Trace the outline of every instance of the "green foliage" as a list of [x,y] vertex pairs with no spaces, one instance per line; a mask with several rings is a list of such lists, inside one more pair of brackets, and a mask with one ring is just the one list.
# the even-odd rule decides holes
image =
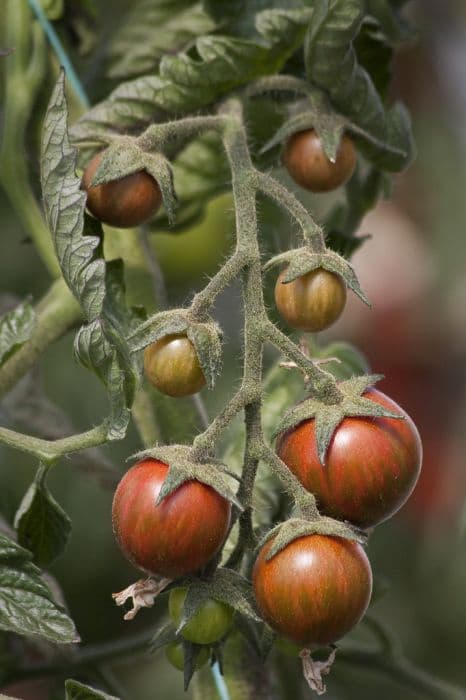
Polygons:
[[147,74],[156,70],[163,55],[181,50],[198,36],[211,32],[216,26],[202,7],[202,3],[191,0],[140,0],[131,6],[120,27],[112,38],[107,48],[108,66],[108,76],[114,79],[122,80]]
[[17,531],[19,544],[30,550],[33,554],[35,563],[42,567],[49,565],[54,559],[62,553],[66,546],[71,530],[71,521],[67,515],[51,494],[45,482],[46,472],[45,467],[40,467],[37,472],[36,477],[26,493],[19,507],[15,517],[15,527]]
[[119,699],[104,692],[83,684],[74,680],[67,680],[65,683],[65,700],[119,700]]
[[74,624],[62,608],[55,603],[49,588],[42,579],[40,570],[32,562],[32,554],[12,541],[4,535],[0,534],[0,629],[5,631],[14,632],[20,635],[38,636],[55,643],[68,643],[80,641]]
[[[127,315],[125,311],[119,318],[106,310],[117,308],[110,298],[112,294],[121,299],[124,294],[121,268],[108,268],[102,256],[101,241],[97,225],[88,217],[84,218],[85,195],[80,188],[80,182],[75,173],[76,153],[69,143],[67,129],[67,108],[64,91],[64,75],[60,76],[51,98],[45,119],[42,143],[41,175],[42,189],[47,221],[51,230],[58,259],[65,280],[82,307],[88,322],[77,334],[75,344],[76,355],[85,367],[94,370],[107,387],[111,408],[108,424],[108,439],[120,439],[125,433],[130,415],[129,411],[138,381],[139,371],[129,352],[123,335],[127,325]],[[110,274],[111,282],[107,288],[107,279]]]
[[212,34],[199,37],[189,51],[170,56],[166,54],[160,63],[158,75],[142,77],[122,84],[103,102],[92,109],[74,125],[71,131],[72,138],[77,143],[98,142],[110,132],[134,132],[155,121],[164,121],[169,114],[191,112],[210,105],[228,92],[261,76],[275,73],[283,67],[287,59],[299,45],[303,37],[309,15],[307,10],[266,10],[255,16],[255,24],[261,41]]
[[12,310],[3,314],[0,318],[0,366],[20,348],[30,338],[35,326],[35,314],[34,310],[29,302],[25,301]]
[[305,40],[305,55],[306,73],[308,80],[326,91],[337,109],[350,118],[364,133],[358,141],[363,154],[380,167],[392,171],[397,171],[407,166],[413,157],[413,149],[409,118],[404,109],[399,104],[387,110],[369,74],[359,62],[354,45],[365,16],[364,7],[360,0],[323,0],[316,8],[312,16]]

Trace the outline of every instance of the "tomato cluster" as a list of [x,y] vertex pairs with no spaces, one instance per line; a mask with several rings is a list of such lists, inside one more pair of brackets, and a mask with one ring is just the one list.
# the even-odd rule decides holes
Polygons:
[[[363,398],[397,417],[361,416],[344,418],[334,431],[322,465],[317,448],[316,418],[303,420],[278,437],[277,455],[308,491],[315,495],[321,513],[366,530],[391,517],[408,498],[418,480],[422,451],[420,439],[412,419],[393,401],[376,389],[365,390]],[[332,644],[353,628],[365,613],[371,596],[372,574],[369,560],[359,543],[331,535],[309,534],[293,539],[273,553],[275,537],[265,541],[252,568],[252,581],[256,602],[263,618],[277,633],[292,642],[312,648]],[[158,497],[170,467],[154,459],[143,459],[126,472],[114,495],[113,522],[116,538],[128,559],[149,574],[174,579],[198,573],[221,549],[230,527],[231,504],[212,488],[195,480],[187,481],[158,503]],[[281,272],[274,287],[277,310],[290,327],[303,331],[319,332],[334,323],[343,311],[346,301],[346,285],[341,275],[320,267],[288,281],[286,269]],[[356,152],[350,137],[343,135],[334,163],[328,159],[316,131],[310,130],[294,134],[285,145],[283,160],[291,176],[302,186],[314,192],[330,191],[347,181],[356,165]],[[169,613],[177,633],[175,642],[166,648],[167,659],[178,668],[184,668],[186,644],[197,644],[196,669],[209,659],[209,646],[222,640],[232,628],[234,610],[221,600],[208,599],[183,625],[187,587],[181,585],[170,592]],[[90,211],[104,221],[118,225],[132,225],[148,218],[161,203],[158,184],[145,172],[106,185],[88,187],[101,158],[100,154],[90,163],[83,178]],[[207,383],[194,346],[185,333],[164,336],[144,349],[145,376],[159,391],[177,398],[198,392]],[[122,219],[117,207],[120,185],[129,193],[133,208]],[[110,210],[99,207],[105,200]]]

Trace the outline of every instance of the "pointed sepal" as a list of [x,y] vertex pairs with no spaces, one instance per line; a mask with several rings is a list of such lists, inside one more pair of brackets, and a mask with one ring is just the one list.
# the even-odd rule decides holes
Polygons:
[[368,398],[363,396],[364,392],[382,378],[382,375],[363,375],[346,380],[337,384],[342,397],[340,403],[330,404],[312,396],[288,410],[284,415],[275,432],[275,436],[292,428],[307,420],[314,419],[316,423],[316,436],[319,460],[324,465],[328,448],[335,431],[345,417],[360,417],[389,418],[404,419],[401,414],[389,410]]
[[219,461],[212,459],[207,462],[196,461],[192,456],[191,447],[186,445],[175,445],[165,446],[161,445],[145,450],[131,457],[138,460],[150,457],[163,462],[169,466],[169,471],[164,481],[158,497],[157,503],[159,503],[187,481],[195,480],[211,487],[236,506],[239,510],[243,510],[242,506],[231,487],[229,481],[231,479],[237,480],[238,478],[226,465]]
[[363,543],[365,543],[367,538],[365,534],[361,531],[347,523],[342,522],[329,517],[323,516],[312,520],[306,520],[298,518],[292,518],[283,523],[281,523],[267,533],[261,541],[258,547],[261,547],[269,540],[273,537],[274,539],[271,549],[267,553],[266,560],[270,560],[280,552],[293,541],[302,537],[313,535],[322,535],[339,537]]
[[338,275],[344,280],[348,288],[352,290],[364,303],[370,306],[370,302],[361,287],[355,272],[353,268],[349,262],[337,253],[329,249],[322,252],[314,252],[310,246],[303,246],[303,247],[284,252],[274,257],[264,266],[264,271],[275,265],[287,265],[286,271],[282,281],[285,284],[290,282],[316,269],[321,268]]

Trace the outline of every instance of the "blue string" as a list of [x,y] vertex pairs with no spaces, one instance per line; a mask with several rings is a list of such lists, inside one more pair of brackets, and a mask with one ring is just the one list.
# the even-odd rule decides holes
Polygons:
[[218,662],[216,662],[211,668],[215,684],[221,700],[230,700],[229,692],[223,676],[221,674]]
[[90,103],[78,76],[75,71],[61,42],[53,27],[47,18],[40,4],[39,0],[29,0],[29,4],[32,10],[35,14],[60,62],[64,69],[68,80],[77,96],[85,108],[89,107]]

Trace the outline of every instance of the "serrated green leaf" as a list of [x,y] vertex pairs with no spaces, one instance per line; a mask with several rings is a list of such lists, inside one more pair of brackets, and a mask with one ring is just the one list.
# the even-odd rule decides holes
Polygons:
[[1,563],[15,561],[18,563],[21,562],[27,562],[32,561],[32,553],[19,545],[4,534],[0,533],[0,559]]
[[93,108],[76,123],[72,130],[72,136],[75,142],[81,143],[100,142],[111,133],[133,133],[152,122],[164,120],[168,114],[192,112],[215,102],[224,94],[261,76],[278,72],[301,43],[310,15],[309,9],[265,10],[256,17],[256,25],[259,29],[259,37],[253,41],[229,36],[207,35],[198,38],[189,52],[180,53],[173,56],[165,55],[160,64],[159,75],[142,77],[122,84],[103,102]]
[[26,636],[38,636],[56,643],[70,643],[80,641],[73,622],[67,615],[63,609],[54,602],[50,591],[40,576],[40,570],[32,564],[26,558],[25,550],[3,535],[0,538],[0,554],[5,560],[0,569],[0,629]]
[[153,72],[157,69],[160,59],[165,53],[181,50],[196,37],[214,30],[215,24],[203,8],[202,3],[191,0],[143,0],[133,5],[124,17],[121,25],[110,41],[107,51],[109,65],[108,72],[109,77],[121,80]]
[[120,700],[116,696],[112,696],[104,692],[83,684],[74,680],[69,679],[65,681],[65,700]]
[[84,211],[86,195],[80,188],[80,179],[75,175],[76,153],[69,143],[67,127],[67,108],[64,89],[64,73],[62,72],[53,91],[46,114],[43,128],[41,158],[41,176],[42,194],[47,222],[52,234],[55,250],[65,281],[82,306],[88,319],[93,320],[101,313],[105,290],[105,262],[101,259],[95,259],[95,251],[100,245],[100,237],[83,235],[84,223]]
[[[76,152],[70,145],[67,130],[67,108],[64,91],[64,76],[63,71],[59,77],[51,98],[45,119],[42,139],[41,182],[47,221],[51,230],[58,259],[65,280],[82,307],[89,322],[78,333],[75,340],[75,352],[80,361],[99,376],[106,386],[110,402],[111,412],[108,421],[108,440],[118,439],[124,436],[130,415],[129,408],[132,402],[139,375],[139,367],[131,357],[124,336],[127,329],[122,326],[121,318],[115,323],[115,315],[107,317],[106,312],[109,307],[116,307],[107,297],[115,293],[116,281],[107,290],[107,267],[102,256],[102,244],[100,236],[94,234],[100,227],[89,217],[84,217],[85,194],[80,190],[80,181],[75,174]],[[123,288],[118,298],[125,293]]]
[[64,551],[71,531],[71,521],[65,512],[55,500],[49,491],[45,482],[45,468],[39,468],[35,479],[26,493],[15,516],[15,528],[17,532],[19,544],[22,545],[33,553],[35,563],[42,567],[47,566]]
[[0,318],[0,366],[20,348],[23,344],[29,340],[34,329],[36,317],[34,309],[28,301],[24,301],[12,310],[3,314]]
[[213,389],[215,384],[216,379],[220,372],[222,359],[222,346],[221,341],[222,333],[220,327],[213,321],[208,323],[194,323],[189,325],[187,333],[188,337],[193,344],[209,389]]
[[336,108],[352,120],[354,126],[361,128],[361,137],[358,141],[359,146],[367,158],[383,169],[396,172],[407,166],[413,156],[411,128],[405,113],[401,114],[399,106],[387,111],[368,73],[358,62],[354,44],[363,22],[365,14],[365,5],[358,0],[322,0],[313,13],[305,40],[305,59],[307,76],[310,81],[327,92]]

